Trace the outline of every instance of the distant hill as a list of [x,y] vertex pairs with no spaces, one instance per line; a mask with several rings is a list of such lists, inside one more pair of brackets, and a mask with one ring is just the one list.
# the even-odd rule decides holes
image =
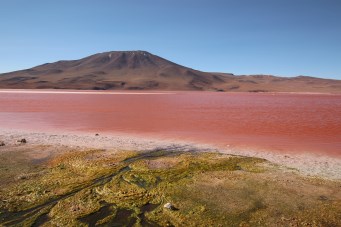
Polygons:
[[45,64],[29,69],[0,74],[0,88],[15,89],[78,89],[101,90],[194,90],[219,91],[279,92],[341,92],[341,81],[302,76],[289,78],[266,75],[244,75],[236,76],[232,74],[203,72],[182,66],[145,51],[113,51],[93,55],[79,60],[63,61]]

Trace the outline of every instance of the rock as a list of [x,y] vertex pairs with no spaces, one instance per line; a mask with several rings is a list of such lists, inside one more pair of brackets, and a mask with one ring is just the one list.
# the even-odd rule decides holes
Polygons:
[[324,201],[328,200],[328,197],[327,197],[323,195],[321,195],[320,197],[319,195],[319,200]]
[[27,175],[21,175],[17,177],[17,179],[22,180],[28,179]]
[[22,144],[28,143],[27,142],[25,138],[22,139],[17,141],[18,142]]
[[95,136],[99,136],[98,132],[97,134],[96,132]]
[[164,206],[164,208],[166,208],[170,210],[175,210],[175,207],[170,203],[166,203]]
[[0,146],[5,146],[5,143],[2,141],[0,141]]

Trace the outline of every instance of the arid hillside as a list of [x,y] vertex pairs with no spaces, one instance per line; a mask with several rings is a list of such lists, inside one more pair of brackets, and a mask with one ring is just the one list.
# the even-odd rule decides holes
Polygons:
[[182,66],[147,52],[143,51],[113,51],[93,55],[79,60],[61,61],[45,64],[29,69],[0,74],[0,88],[5,89],[76,89],[99,90],[195,90],[218,91],[238,91],[261,92],[341,92],[341,81],[302,76],[289,78],[279,77],[268,75],[243,75],[237,76],[232,74],[203,72]]

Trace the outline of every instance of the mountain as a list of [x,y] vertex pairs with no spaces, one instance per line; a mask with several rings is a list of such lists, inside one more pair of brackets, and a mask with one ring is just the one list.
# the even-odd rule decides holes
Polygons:
[[268,75],[244,75],[236,76],[232,74],[203,72],[182,66],[152,54],[145,51],[113,51],[93,55],[79,60],[61,61],[45,64],[29,69],[0,74],[0,88],[13,89],[78,89],[101,90],[196,90],[223,91],[240,91],[263,92],[272,91],[277,92],[281,91],[286,92],[341,92],[341,81],[300,76],[291,78],[279,77]]

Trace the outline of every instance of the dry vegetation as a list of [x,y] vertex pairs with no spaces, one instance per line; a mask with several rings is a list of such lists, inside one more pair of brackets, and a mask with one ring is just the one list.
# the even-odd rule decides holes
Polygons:
[[[226,155],[217,153],[201,153],[157,150],[145,153],[140,153],[131,151],[113,152],[101,150],[71,151],[65,152],[61,155],[55,155],[48,160],[37,162],[28,155],[30,152],[24,146],[13,148],[1,148],[0,153],[1,174],[0,205],[0,223],[5,226],[112,226],[255,226],[341,226],[341,183],[337,181],[330,181],[314,178],[305,178],[288,171],[284,171],[262,159]],[[168,202],[173,204],[174,210],[164,208],[163,205]]]

